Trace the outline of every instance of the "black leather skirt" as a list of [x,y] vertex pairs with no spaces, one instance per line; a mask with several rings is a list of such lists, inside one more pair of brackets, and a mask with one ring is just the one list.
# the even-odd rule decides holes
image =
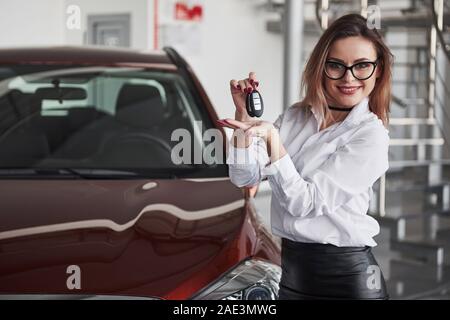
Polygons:
[[281,280],[279,284],[279,300],[327,299],[388,299],[385,281],[381,271],[371,251],[371,247],[339,247],[329,244],[307,243],[296,242],[282,237],[282,259],[281,263],[282,271]]

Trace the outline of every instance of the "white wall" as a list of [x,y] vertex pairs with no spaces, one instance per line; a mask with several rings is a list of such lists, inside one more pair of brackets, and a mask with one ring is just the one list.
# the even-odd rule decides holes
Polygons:
[[40,0],[36,1],[24,0],[0,0],[0,36],[0,47],[11,47],[61,45],[64,43],[64,25],[63,4],[62,0]]
[[130,30],[131,35],[130,40],[130,47],[136,49],[148,49],[150,41],[152,36],[153,30],[149,30],[147,25],[148,17],[148,9],[149,11],[147,0],[68,0],[63,0],[65,8],[70,5],[78,5],[81,11],[81,30],[70,30],[64,27],[65,33],[65,43],[71,45],[81,45],[85,43],[84,39],[87,28],[87,16],[90,15],[115,14],[130,14],[131,25]]

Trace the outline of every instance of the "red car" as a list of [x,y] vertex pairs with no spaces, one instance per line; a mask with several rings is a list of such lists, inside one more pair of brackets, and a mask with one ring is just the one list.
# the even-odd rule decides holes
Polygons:
[[[148,53],[111,49],[64,47],[0,49],[0,299],[19,298],[79,299],[83,298],[214,299],[248,300],[277,298],[280,275],[280,246],[260,222],[249,192],[237,188],[230,182],[224,158],[227,139],[222,139],[220,151],[208,156],[220,161],[187,161],[177,164],[173,160],[174,151],[180,143],[178,133],[187,134],[194,150],[206,150],[205,132],[209,129],[223,130],[216,123],[217,116],[202,86],[185,60],[173,48]],[[180,158],[191,160],[191,155],[183,153]]]

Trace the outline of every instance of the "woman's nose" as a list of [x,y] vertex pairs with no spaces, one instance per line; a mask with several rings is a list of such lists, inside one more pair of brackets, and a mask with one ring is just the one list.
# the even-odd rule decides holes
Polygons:
[[345,78],[346,82],[350,82],[354,80],[356,80],[356,79],[353,75],[350,69],[347,69],[344,75],[344,80]]

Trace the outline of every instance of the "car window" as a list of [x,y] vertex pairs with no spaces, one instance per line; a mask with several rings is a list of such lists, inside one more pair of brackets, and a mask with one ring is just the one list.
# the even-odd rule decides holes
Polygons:
[[[194,150],[205,150],[210,140],[203,139],[204,131],[214,127],[204,107],[194,98],[196,94],[178,73],[140,68],[107,67],[97,66],[18,65],[14,66],[0,66],[0,169],[11,168],[39,168],[110,169],[131,170],[147,177],[156,172],[168,172],[176,176],[226,176],[222,152],[203,153],[201,161],[194,157]],[[181,141],[191,149],[180,148]],[[174,153],[177,157],[174,163]]]

